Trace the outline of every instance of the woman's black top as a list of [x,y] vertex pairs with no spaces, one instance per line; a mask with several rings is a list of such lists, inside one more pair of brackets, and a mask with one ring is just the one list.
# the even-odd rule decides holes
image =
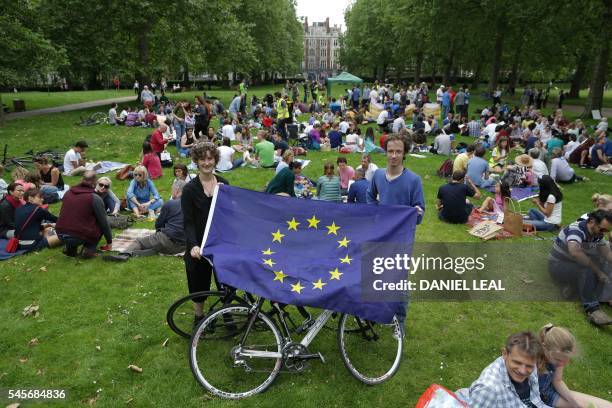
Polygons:
[[[187,254],[195,246],[201,245],[213,197],[209,197],[204,193],[204,189],[199,177],[194,177],[184,188],[181,197],[181,205],[183,213],[186,248]],[[217,175],[215,175],[217,182],[229,185],[228,181]]]
[[[44,220],[55,222],[57,221],[57,217],[43,208],[31,203],[28,203],[15,210],[15,235],[18,235],[20,240],[36,240],[41,238],[41,225]],[[24,225],[34,210],[36,212],[27,223],[24,229]]]
[[[52,181],[52,172],[55,167],[51,166],[47,173],[44,173],[42,170],[40,171],[41,179],[44,183],[51,183]],[[64,183],[61,172],[60,170],[58,180],[56,186],[59,190],[63,190],[64,188]]]

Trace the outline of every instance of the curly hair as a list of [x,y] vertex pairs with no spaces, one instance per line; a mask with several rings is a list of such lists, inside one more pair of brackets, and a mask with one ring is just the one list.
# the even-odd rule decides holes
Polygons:
[[200,141],[195,144],[191,149],[190,154],[193,162],[197,164],[198,160],[203,160],[210,154],[214,159],[216,165],[219,160],[219,152],[217,148],[213,143],[206,141]]

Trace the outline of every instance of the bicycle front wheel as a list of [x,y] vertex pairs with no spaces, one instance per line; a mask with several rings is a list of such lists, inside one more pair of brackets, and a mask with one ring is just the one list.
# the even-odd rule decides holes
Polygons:
[[206,390],[219,397],[230,399],[245,398],[264,391],[273,382],[282,365],[282,338],[280,332],[268,316],[262,313],[258,314],[244,343],[240,344],[252,315],[251,308],[243,306],[228,306],[209,315],[198,325],[191,338],[190,353],[190,365],[195,378]]
[[361,319],[352,315],[343,314],[340,319],[338,329],[338,344],[344,364],[351,374],[360,381],[369,385],[379,384],[391,378],[397,371],[400,364],[403,347],[401,326],[396,317],[391,324],[381,324]]

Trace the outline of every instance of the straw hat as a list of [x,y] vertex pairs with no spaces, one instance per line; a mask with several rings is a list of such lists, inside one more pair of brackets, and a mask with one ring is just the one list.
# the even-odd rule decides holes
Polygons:
[[520,166],[527,167],[532,167],[533,165],[533,158],[530,156],[526,154],[521,154],[515,158],[515,163]]

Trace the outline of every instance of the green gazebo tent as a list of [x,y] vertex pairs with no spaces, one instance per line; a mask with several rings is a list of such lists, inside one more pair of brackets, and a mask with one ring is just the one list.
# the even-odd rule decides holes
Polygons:
[[332,85],[355,84],[362,84],[363,80],[362,79],[344,71],[338,75],[334,77],[329,78],[326,80],[327,88],[327,92],[328,96],[331,96],[331,91]]

